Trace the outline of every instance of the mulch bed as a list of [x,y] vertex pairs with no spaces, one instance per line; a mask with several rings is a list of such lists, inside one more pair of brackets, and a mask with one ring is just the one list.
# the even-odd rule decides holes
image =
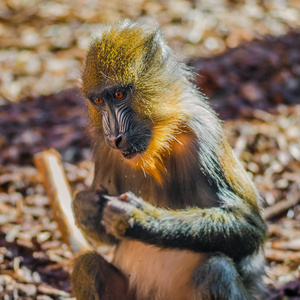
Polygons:
[[[190,63],[199,74],[195,80],[196,84],[212,99],[212,103],[220,116],[226,120],[224,126],[231,144],[255,183],[266,202],[266,207],[271,207],[284,200],[295,199],[295,204],[272,215],[269,219],[269,235],[266,244],[266,255],[269,267],[268,271],[271,277],[268,281],[273,292],[271,299],[300,299],[299,265],[300,261],[300,207],[299,203],[300,187],[300,80],[300,33],[295,31],[278,38],[267,37],[262,40],[252,42],[241,47],[212,58],[195,60]],[[68,90],[61,93],[38,97],[30,97],[18,103],[8,103],[1,106],[0,115],[0,288],[0,299],[66,299],[70,297],[70,286],[68,276],[69,264],[74,255],[62,241],[61,235],[53,218],[40,176],[33,164],[33,155],[37,152],[52,146],[61,153],[68,179],[74,192],[85,189],[91,184],[92,174],[92,164],[90,160],[89,140],[86,136],[85,125],[87,121],[84,104],[79,92],[75,90]]]

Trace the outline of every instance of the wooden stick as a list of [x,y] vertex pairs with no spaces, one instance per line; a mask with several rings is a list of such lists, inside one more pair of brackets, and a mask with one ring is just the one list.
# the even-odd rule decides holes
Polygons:
[[296,205],[300,202],[300,196],[295,193],[295,194],[290,197],[290,199],[286,199],[278,202],[269,207],[265,208],[264,213],[264,218],[267,220],[286,211],[290,208]]
[[76,225],[75,222],[71,207],[72,200],[71,191],[64,171],[59,153],[55,149],[50,149],[36,154],[34,157],[34,162],[38,170],[43,176],[45,189],[49,199],[51,209],[52,209],[55,219],[62,234],[63,239],[69,246],[72,251],[77,252],[91,249],[90,245]]

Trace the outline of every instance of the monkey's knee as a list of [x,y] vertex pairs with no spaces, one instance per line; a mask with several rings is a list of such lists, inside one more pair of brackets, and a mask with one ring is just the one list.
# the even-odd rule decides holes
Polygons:
[[194,287],[194,299],[209,300],[249,300],[251,299],[244,286],[239,274],[233,261],[227,256],[221,253],[217,253],[210,256],[207,262],[206,262],[199,267],[194,274],[192,279],[192,283]]
[[73,270],[71,277],[72,292],[77,299],[78,300],[100,300],[127,299],[127,295],[128,285],[125,276],[116,268],[105,260],[102,256],[95,252],[89,252],[78,257],[75,261]]

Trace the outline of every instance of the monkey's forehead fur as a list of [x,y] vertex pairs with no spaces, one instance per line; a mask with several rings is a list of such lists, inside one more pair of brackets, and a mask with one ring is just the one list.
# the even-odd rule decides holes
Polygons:
[[153,94],[154,91],[167,92],[171,87],[173,94],[177,82],[180,81],[182,87],[182,82],[188,80],[192,77],[192,73],[185,65],[178,62],[173,53],[166,43],[159,29],[152,31],[146,27],[130,21],[126,20],[116,25],[108,26],[101,32],[94,37],[88,50],[82,77],[82,90],[85,96],[87,92],[105,85],[118,83],[119,85],[133,84],[135,89],[139,90],[140,85],[142,85],[140,92]]

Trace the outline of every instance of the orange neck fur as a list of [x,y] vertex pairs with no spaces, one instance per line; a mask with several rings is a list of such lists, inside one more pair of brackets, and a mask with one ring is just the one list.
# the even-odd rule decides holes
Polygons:
[[[130,163],[133,168],[137,168],[141,169],[146,173],[154,177],[157,182],[161,184],[163,183],[163,178],[169,174],[166,167],[166,162],[171,154],[177,156],[186,155],[186,153],[192,146],[194,139],[191,133],[185,127],[180,130],[180,133],[173,135],[171,140],[165,141],[161,141],[154,137],[151,142],[147,150],[139,157],[137,161],[131,161]],[[163,142],[166,144],[160,145],[159,143]],[[164,132],[160,132],[161,135]],[[158,151],[161,150],[161,152]]]

